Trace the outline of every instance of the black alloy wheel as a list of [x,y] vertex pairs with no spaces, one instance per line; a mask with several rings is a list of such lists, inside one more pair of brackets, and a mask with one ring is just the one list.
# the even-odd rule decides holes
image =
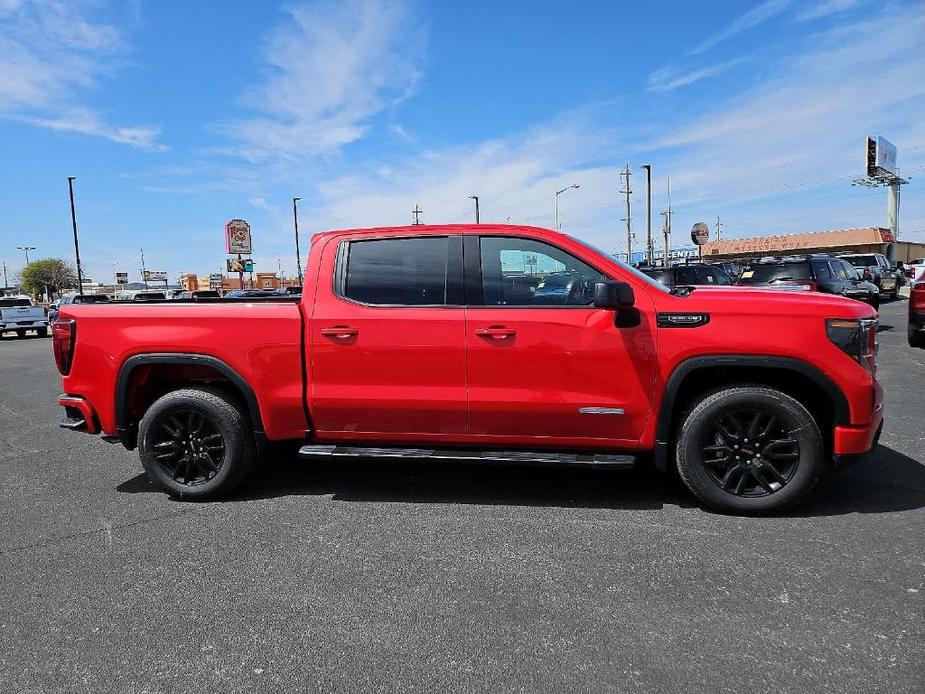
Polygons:
[[743,384],[729,387],[703,395],[684,416],[677,433],[675,452],[678,472],[685,485],[705,506],[724,512],[754,514],[778,512],[799,502],[809,495],[819,478],[832,468],[826,458],[823,440],[818,424],[805,405],[790,395],[768,386]]
[[743,497],[758,497],[776,493],[783,489],[793,477],[799,465],[800,455],[800,444],[778,415],[761,409],[733,409],[719,415],[713,427],[706,429],[706,438],[700,443],[703,462],[713,480],[721,489]]
[[256,459],[254,430],[242,402],[232,393],[209,387],[178,389],[162,395],[147,408],[138,428],[138,447],[142,464],[150,480],[168,494],[187,500],[205,500],[225,497],[251,473]]
[[166,475],[179,484],[193,486],[209,481],[217,475],[224,463],[225,440],[217,424],[201,412],[177,408],[161,414],[152,437],[152,446],[156,463]]

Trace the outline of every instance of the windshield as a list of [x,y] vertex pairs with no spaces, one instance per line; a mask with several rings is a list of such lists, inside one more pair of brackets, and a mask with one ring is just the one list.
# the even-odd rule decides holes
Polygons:
[[774,263],[749,265],[742,274],[738,282],[740,284],[767,284],[776,282],[797,281],[811,281],[809,264],[805,262],[798,263]]
[[872,256],[846,256],[843,258],[856,267],[865,267],[876,266],[878,265],[876,257]]
[[627,272],[643,281],[650,286],[659,290],[665,293],[670,293],[670,289],[656,280],[650,277],[620,260],[603,250],[583,240],[570,236],[575,241],[590,250],[610,260],[618,265]]

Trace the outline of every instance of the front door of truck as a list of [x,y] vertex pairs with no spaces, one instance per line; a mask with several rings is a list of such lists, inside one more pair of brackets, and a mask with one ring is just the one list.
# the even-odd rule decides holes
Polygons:
[[386,236],[378,235],[334,237],[323,247],[313,311],[308,323],[308,397],[312,423],[320,437],[374,441],[399,441],[403,438],[454,436],[465,434],[466,421],[464,309],[462,305],[461,237],[452,235]]
[[[556,246],[530,239],[507,236],[466,237],[467,328],[466,332],[470,435],[498,438],[499,443],[528,443],[567,446],[573,444],[612,446],[628,445],[640,438],[651,410],[655,371],[655,344],[648,294],[635,292],[643,320],[633,327],[616,327],[613,310],[598,309],[592,306],[593,285],[606,278],[598,269]],[[470,280],[474,272],[480,275],[477,286]]]

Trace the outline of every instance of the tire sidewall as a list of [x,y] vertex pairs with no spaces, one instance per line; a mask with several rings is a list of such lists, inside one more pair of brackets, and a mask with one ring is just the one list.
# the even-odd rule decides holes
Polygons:
[[[719,391],[707,396],[691,410],[684,422],[678,437],[676,453],[679,473],[691,491],[708,506],[717,510],[740,513],[766,513],[785,509],[802,500],[812,489],[825,470],[824,448],[819,428],[806,408],[792,397],[769,388],[757,387],[741,387]],[[728,410],[758,408],[772,413],[785,421],[799,445],[800,455],[797,468],[793,476],[781,490],[761,497],[741,497],[722,489],[712,477],[704,464],[700,444],[701,433],[705,427],[711,427],[718,417]]]
[[[142,465],[151,480],[170,494],[185,499],[203,499],[218,495],[236,484],[239,473],[238,467],[242,465],[245,457],[252,454],[247,440],[242,434],[242,421],[235,422],[233,417],[229,417],[229,412],[212,399],[220,397],[205,391],[185,390],[167,394],[155,402],[146,412],[139,427],[138,447]],[[173,480],[156,460],[153,450],[153,439],[156,428],[165,416],[180,410],[186,411],[194,410],[206,417],[221,432],[225,447],[223,464],[216,476],[205,482],[190,487]],[[238,414],[238,420],[244,419]]]

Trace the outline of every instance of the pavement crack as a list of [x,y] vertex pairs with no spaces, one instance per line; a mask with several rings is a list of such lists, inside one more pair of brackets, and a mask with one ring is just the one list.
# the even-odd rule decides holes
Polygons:
[[164,514],[141,519],[117,525],[110,524],[103,520],[101,527],[81,531],[60,536],[47,540],[13,547],[0,551],[0,556],[5,556],[26,550],[54,546],[64,544],[73,540],[78,540],[93,535],[102,534],[106,536],[110,547],[112,542],[112,532],[150,523],[177,518],[186,515],[200,513],[197,509],[190,509],[178,513]]

